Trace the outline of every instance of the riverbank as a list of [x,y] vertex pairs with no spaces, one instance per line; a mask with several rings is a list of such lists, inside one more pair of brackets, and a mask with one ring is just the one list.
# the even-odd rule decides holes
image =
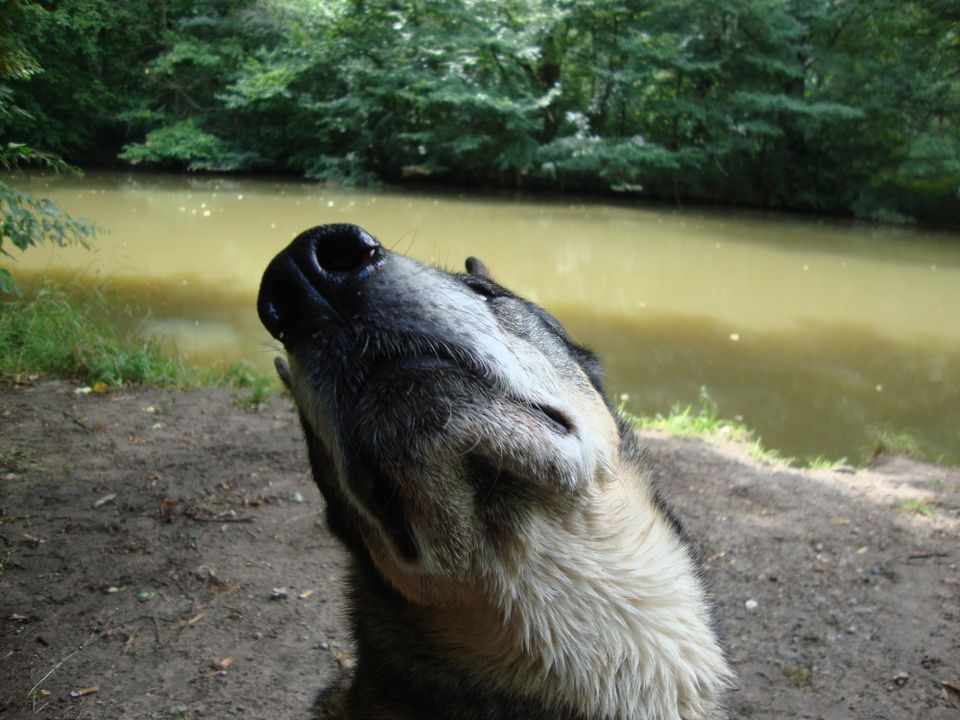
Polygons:
[[[84,393],[71,383],[48,381],[9,386],[0,395],[0,477],[2,481],[0,632],[4,661],[0,675],[0,717],[110,718],[305,717],[312,693],[351,661],[342,608],[342,553],[321,523],[321,501],[310,481],[295,415],[285,397],[272,397],[260,413],[237,407],[234,391],[216,388],[123,390],[108,394]],[[721,627],[741,683],[729,702],[737,717],[770,719],[791,717],[852,718],[956,717],[960,699],[960,652],[956,631],[960,580],[960,472],[888,455],[868,470],[801,471],[757,463],[742,445],[715,445],[645,432],[653,473],[702,549],[715,590]]]
[[244,361],[203,366],[188,363],[172,342],[156,337],[143,337],[135,330],[122,331],[117,316],[132,314],[129,306],[109,283],[85,285],[76,279],[62,282],[43,276],[26,298],[0,296],[0,383],[6,378],[41,377],[69,378],[90,386],[92,392],[102,393],[128,386],[148,385],[183,388],[201,385],[240,388],[247,392],[237,401],[255,409],[281,387],[274,374],[258,370]]
[[89,217],[105,230],[94,251],[33,249],[17,262],[16,275],[26,288],[51,277],[73,281],[81,292],[108,284],[123,301],[109,320],[122,332],[175,344],[192,366],[226,368],[240,360],[270,374],[276,346],[252,312],[263,269],[278,250],[303,229],[324,222],[356,222],[392,248],[419,261],[459,269],[466,255],[480,256],[503,285],[549,309],[576,340],[601,356],[612,396],[628,395],[627,408],[638,415],[667,414],[675,403],[697,405],[699,388],[705,386],[723,415],[753,428],[768,446],[805,464],[819,456],[859,464],[870,455],[879,435],[908,434],[928,459],[959,464],[960,428],[960,244],[949,234],[746,214],[671,212],[597,204],[572,204],[360,190],[248,178],[90,173],[82,179],[25,177],[22,190],[53,197],[65,212]]

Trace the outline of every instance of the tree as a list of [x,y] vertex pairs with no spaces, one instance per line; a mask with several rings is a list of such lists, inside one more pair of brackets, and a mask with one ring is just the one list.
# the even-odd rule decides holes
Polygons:
[[290,172],[347,183],[431,181],[624,192],[640,196],[849,213],[876,219],[960,219],[960,85],[957,81],[960,15],[949,0],[453,0],[442,3],[423,0],[132,0],[118,5],[104,0],[64,0],[54,4],[16,0],[21,12],[20,48],[9,57],[35,57],[46,72],[8,81],[25,113],[0,119],[0,133],[13,129],[17,137],[45,137],[51,149],[82,163],[125,162],[191,170]]
[[[71,243],[86,244],[93,233],[93,227],[89,222],[75,219],[63,213],[55,203],[45,198],[37,198],[16,189],[0,179],[0,256],[13,257],[8,245],[12,245],[22,251],[43,242],[52,242],[61,246]],[[29,114],[16,104],[12,89],[4,83],[12,79],[21,80],[28,79],[41,70],[15,33],[15,21],[22,8],[18,0],[3,0],[0,15],[0,121],[9,122],[15,119],[32,119]],[[11,170],[28,163],[39,164],[58,171],[68,171],[70,167],[54,154],[37,151],[23,143],[7,141],[0,148],[0,168]],[[0,267],[0,293],[10,294],[19,291],[8,269]]]

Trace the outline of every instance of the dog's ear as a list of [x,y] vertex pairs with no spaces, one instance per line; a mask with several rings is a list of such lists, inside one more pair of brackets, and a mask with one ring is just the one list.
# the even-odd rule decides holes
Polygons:
[[465,260],[465,267],[468,274],[485,279],[492,279],[490,272],[484,263],[476,257],[470,256]]

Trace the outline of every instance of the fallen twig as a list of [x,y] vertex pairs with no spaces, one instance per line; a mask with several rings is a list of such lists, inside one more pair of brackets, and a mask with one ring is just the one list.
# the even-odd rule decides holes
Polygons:
[[186,516],[195,521],[201,522],[220,523],[242,523],[255,522],[255,518],[251,516],[201,516],[189,513],[185,513]]
[[117,497],[116,493],[111,493],[104,496],[99,499],[93,504],[93,508],[98,508],[112,501]]
[[97,633],[92,633],[78,648],[62,659],[55,665],[28,691],[27,696],[28,698],[33,697],[39,686],[67,661],[82,650],[93,640]]
[[133,640],[133,635],[128,631],[124,629],[125,625],[142,620],[151,620],[153,624],[155,633],[155,637],[157,645],[162,645],[161,633],[159,621],[156,615],[148,614],[142,614],[136,616],[130,617],[116,623],[111,627],[101,631],[104,635],[109,636],[113,634],[120,633],[125,634],[128,639],[126,644],[130,644]]

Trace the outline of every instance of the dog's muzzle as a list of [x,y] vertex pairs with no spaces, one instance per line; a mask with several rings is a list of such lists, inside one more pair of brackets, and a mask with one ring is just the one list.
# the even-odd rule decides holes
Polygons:
[[345,223],[318,226],[304,232],[272,260],[263,276],[256,306],[261,321],[272,336],[287,345],[321,320],[344,324],[349,322],[359,290],[365,279],[383,263],[386,253],[378,241],[361,228]]

